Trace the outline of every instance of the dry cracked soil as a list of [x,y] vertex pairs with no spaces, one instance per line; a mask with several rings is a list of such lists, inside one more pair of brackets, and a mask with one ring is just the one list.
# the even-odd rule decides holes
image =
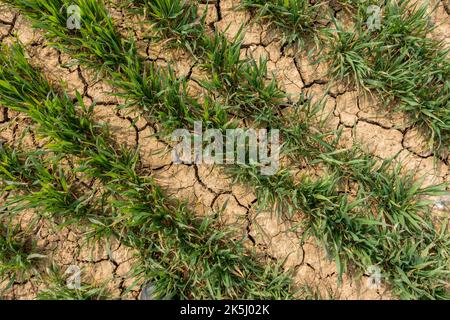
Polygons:
[[[337,281],[336,265],[327,255],[324,249],[311,239],[301,246],[298,240],[300,230],[292,231],[297,221],[282,221],[272,212],[260,212],[253,206],[257,200],[255,194],[247,188],[231,181],[216,167],[209,165],[193,165],[173,164],[169,145],[153,136],[158,128],[149,124],[139,115],[116,109],[120,101],[110,93],[113,89],[93,73],[78,65],[68,65],[70,58],[48,45],[42,34],[32,29],[26,18],[8,8],[2,8],[0,15],[0,42],[9,43],[16,37],[23,43],[33,64],[42,69],[48,78],[56,83],[61,81],[70,94],[79,91],[86,102],[96,102],[95,116],[97,121],[109,123],[115,139],[131,148],[140,148],[143,170],[151,174],[166,191],[180,199],[186,200],[197,214],[206,215],[223,208],[220,222],[246,237],[248,246],[255,247],[272,259],[283,261],[285,268],[295,268],[295,282],[317,288],[323,297],[331,296],[336,299],[393,299],[388,288],[370,289],[365,285],[366,277],[357,279],[346,275],[340,285]],[[450,155],[436,162],[421,132],[412,126],[405,115],[382,109],[376,98],[359,93],[355,88],[335,83],[327,90],[330,82],[326,74],[327,66],[321,64],[313,65],[304,51],[291,50],[282,46],[281,36],[264,24],[255,23],[248,13],[234,9],[239,0],[222,0],[208,7],[207,23],[231,38],[238,32],[241,23],[246,26],[241,55],[258,59],[262,57],[268,59],[268,72],[277,79],[293,100],[302,93],[315,99],[326,99],[322,115],[331,129],[343,128],[342,147],[360,145],[377,158],[385,159],[399,153],[405,170],[417,169],[417,177],[425,177],[425,185],[450,181]],[[82,236],[85,231],[81,227],[67,226],[62,227],[48,221],[40,221],[32,231],[38,246],[46,256],[42,264],[42,270],[52,262],[64,269],[77,264],[82,270],[82,277],[95,284],[106,284],[115,299],[138,299],[140,284],[127,293],[126,288],[135,281],[130,273],[134,257],[133,251],[112,240],[107,243],[85,243]],[[178,75],[188,75],[191,94],[198,95],[202,92],[197,84],[202,75],[195,62],[187,53],[154,45],[145,40],[143,31],[138,24],[134,24],[134,35],[138,40],[141,53],[161,65],[172,64]],[[23,116],[0,105],[0,141],[31,150],[39,149],[44,143],[36,134],[32,122]],[[32,299],[45,285],[36,276],[28,279],[18,279],[5,295],[5,299]],[[442,1],[432,17],[439,26],[435,36],[449,41],[450,19]],[[112,9],[112,16],[119,27],[129,33],[129,13]],[[26,211],[16,218],[25,229],[34,215],[34,211]],[[437,207],[436,214],[449,214]],[[6,193],[0,201],[4,201],[10,195]],[[345,15],[344,11],[337,11],[336,15]],[[91,180],[86,187],[96,183]]]

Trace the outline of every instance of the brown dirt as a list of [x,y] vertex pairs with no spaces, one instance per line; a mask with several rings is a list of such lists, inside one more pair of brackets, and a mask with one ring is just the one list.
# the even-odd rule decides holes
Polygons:
[[[272,212],[257,212],[253,205],[256,199],[252,190],[232,182],[217,168],[205,165],[173,165],[169,145],[153,136],[156,131],[134,112],[117,111],[118,100],[109,93],[114,90],[91,72],[77,65],[68,67],[69,58],[47,46],[42,36],[30,28],[30,24],[21,16],[5,8],[0,15],[0,40],[4,43],[12,42],[13,34],[24,44],[31,59],[54,82],[62,81],[72,95],[77,89],[85,100],[98,103],[95,113],[96,120],[110,124],[116,142],[140,150],[144,169],[148,169],[155,178],[170,194],[187,201],[198,215],[207,215],[221,210],[221,220],[223,224],[234,228],[237,233],[246,235],[250,246],[254,246],[270,258],[283,261],[286,268],[295,268],[295,283],[309,286],[318,290],[323,297],[331,296],[340,299],[392,299],[388,289],[368,290],[364,284],[365,278],[360,279],[344,276],[342,284],[338,285],[336,266],[326,255],[325,251],[311,239],[302,246],[298,240],[301,233],[293,222],[278,220]],[[266,26],[261,26],[251,20],[248,13],[235,11],[238,0],[220,0],[221,21],[213,5],[208,10],[207,22],[232,38],[237,32],[241,23],[247,25],[242,55],[255,58],[264,57],[268,59],[269,70],[294,100],[301,93],[325,100],[325,108],[319,116],[323,121],[326,117],[329,128],[343,128],[342,147],[359,144],[382,160],[399,153],[408,171],[418,167],[417,177],[424,176],[426,184],[450,181],[449,167],[441,160],[436,166],[422,133],[408,123],[407,117],[400,113],[383,110],[375,98],[362,94],[342,84],[330,84],[326,76],[326,66],[311,64],[304,51],[285,50],[281,46],[281,36]],[[56,225],[49,222],[40,222],[34,233],[38,245],[47,256],[46,263],[54,262],[63,269],[72,264],[82,267],[88,279],[96,283],[108,283],[108,287],[116,298],[137,298],[138,291],[123,296],[124,289],[134,280],[128,277],[133,259],[133,252],[113,240],[111,244],[112,253],[108,255],[104,245],[83,244],[83,231],[73,227],[58,229]],[[22,141],[25,147],[35,149],[42,145],[30,132],[34,132],[30,121],[0,106],[0,140],[15,145]],[[144,41],[144,30],[135,30],[142,52],[161,65],[172,63],[178,75],[187,75],[191,69],[193,78],[205,76],[200,72],[196,73],[194,62],[185,52],[167,50],[160,46],[154,46]],[[4,296],[8,299],[32,299],[43,285],[36,276],[26,281],[14,284],[13,288]],[[437,35],[449,40],[449,20],[441,2],[435,15],[435,23],[443,23],[437,30]],[[124,32],[130,32],[131,26],[126,24],[123,12],[113,11],[113,16]],[[22,213],[21,218],[25,220],[33,213]],[[192,81],[192,93],[198,93]]]

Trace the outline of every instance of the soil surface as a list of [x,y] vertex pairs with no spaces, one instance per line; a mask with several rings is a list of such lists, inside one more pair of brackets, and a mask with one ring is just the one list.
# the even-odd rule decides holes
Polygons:
[[[393,299],[388,288],[367,289],[365,276],[359,279],[347,276],[338,285],[336,265],[312,238],[303,245],[299,244],[300,231],[292,232],[297,221],[282,221],[272,212],[258,212],[254,206],[256,197],[252,191],[231,181],[218,167],[207,165],[193,165],[173,164],[169,144],[152,136],[159,129],[150,125],[137,114],[117,111],[116,107],[120,102],[111,93],[114,89],[90,71],[76,65],[66,66],[71,59],[49,46],[42,34],[33,30],[26,18],[4,6],[0,12],[0,42],[9,43],[16,37],[23,43],[33,64],[40,68],[51,81],[59,84],[61,80],[69,93],[79,92],[87,102],[97,102],[95,116],[97,121],[108,123],[117,142],[140,150],[143,168],[169,193],[187,202],[198,215],[207,215],[223,208],[222,221],[224,225],[247,237],[248,246],[253,246],[271,258],[284,262],[285,268],[295,268],[295,282],[316,288],[323,298],[346,299]],[[217,5],[209,5],[206,23],[227,34],[230,39],[238,32],[241,23],[245,25],[244,45],[241,54],[258,60],[261,56],[267,59],[269,72],[294,99],[303,93],[316,99],[325,99],[325,108],[322,114],[331,129],[343,128],[342,147],[360,145],[376,157],[384,160],[398,153],[406,171],[417,169],[417,177],[425,177],[425,186],[450,180],[449,164],[450,157],[436,161],[422,133],[412,126],[405,115],[382,108],[378,99],[359,92],[354,88],[334,83],[329,91],[330,81],[326,75],[327,65],[312,65],[305,51],[296,51],[282,46],[281,36],[269,26],[254,22],[248,13],[234,9],[239,0],[220,0]],[[131,292],[124,293],[134,280],[130,273],[131,267],[135,260],[133,251],[112,240],[108,243],[86,243],[82,235],[86,231],[73,226],[63,227],[48,221],[40,221],[32,232],[38,246],[46,256],[39,267],[41,271],[54,262],[64,271],[72,264],[82,268],[82,279],[95,284],[106,284],[113,297],[119,299],[137,299],[140,291],[139,283]],[[138,39],[142,54],[162,65],[172,63],[178,75],[189,75],[190,94],[202,95],[197,82],[203,76],[188,53],[149,44],[144,38],[145,32],[135,23],[134,36]],[[35,134],[32,122],[24,116],[0,106],[0,141],[31,150],[39,149],[45,142]],[[5,299],[33,299],[45,285],[36,275],[29,279],[17,280],[5,295]],[[446,42],[450,41],[450,20],[443,2],[430,1],[438,5],[437,11],[432,15],[434,23],[438,24],[435,35]],[[129,32],[128,13],[111,9],[112,16],[122,31]],[[25,229],[36,212],[22,212],[17,219]],[[436,214],[447,214],[440,207],[436,207]],[[0,198],[0,202],[7,200],[8,194]],[[336,15],[345,15],[344,11],[336,11]]]

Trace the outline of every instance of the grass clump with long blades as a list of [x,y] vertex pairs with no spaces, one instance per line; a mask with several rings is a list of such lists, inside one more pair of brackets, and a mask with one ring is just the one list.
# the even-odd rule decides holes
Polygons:
[[[445,221],[435,222],[430,211],[428,197],[446,195],[448,183],[429,187],[421,187],[423,181],[414,179],[415,171],[403,175],[400,165],[394,164],[394,158],[380,162],[355,148],[340,150],[337,146],[338,138],[330,139],[332,133],[325,134],[314,128],[312,121],[317,110],[307,99],[291,113],[282,117],[275,118],[281,131],[284,146],[282,153],[292,159],[293,167],[281,170],[273,176],[262,176],[256,168],[229,167],[236,181],[250,186],[255,190],[258,199],[265,199],[257,203],[265,209],[275,209],[289,219],[301,213],[304,239],[311,235],[321,242],[328,254],[335,258],[339,279],[347,271],[362,275],[372,266],[378,266],[383,272],[383,278],[395,294],[404,299],[447,299],[448,267],[449,262],[448,249],[450,239]],[[311,179],[308,175],[294,176],[290,170],[297,166],[302,167],[303,162],[324,171],[323,177]],[[298,158],[304,160],[297,163]]]
[[430,36],[433,29],[429,22],[426,5],[418,7],[414,4],[404,1],[388,1],[382,8],[382,21],[380,30],[368,30],[366,25],[367,15],[365,6],[360,5],[357,9],[357,18],[355,22],[354,30],[345,30],[338,21],[334,21],[337,30],[331,31],[327,45],[329,49],[322,59],[330,62],[330,73],[334,78],[353,81],[361,88],[379,93],[385,105],[391,108],[404,111],[409,115],[413,123],[428,133],[430,148],[445,155],[449,151],[450,131],[450,110],[448,102],[450,98],[450,63],[447,57],[448,51],[441,42],[435,40]]
[[61,271],[57,266],[53,265],[47,269],[47,273],[43,278],[46,287],[38,292],[36,299],[39,300],[105,300],[111,298],[110,294],[107,290],[105,286],[94,286],[90,284],[80,283],[80,287],[76,287],[74,282],[70,288],[67,283],[66,277],[63,276]]
[[[426,4],[419,6],[407,0],[382,2],[377,1],[363,2],[345,1],[341,2],[354,14],[352,30],[344,29],[341,23],[332,17],[333,29],[320,28],[320,47],[326,51],[319,60],[330,64],[329,72],[332,78],[353,82],[360,88],[378,93],[387,108],[405,111],[410,117],[413,124],[423,129],[429,137],[429,146],[437,155],[443,154],[444,159],[449,151],[450,131],[450,109],[448,103],[450,96],[448,51],[442,42],[433,39],[431,34],[433,30]],[[241,6],[253,10],[274,23],[293,41],[301,44],[303,40],[311,38],[300,26],[313,23],[317,17],[304,8],[317,7],[316,10],[323,11],[318,7],[325,2],[310,5],[308,1],[277,1],[243,0]],[[370,15],[367,11],[369,5],[377,5],[382,8],[381,30],[369,30],[366,23]],[[302,17],[303,12],[308,18]],[[304,9],[299,10],[298,6]]]
[[[330,255],[335,257],[336,262],[339,272],[344,272],[356,267],[357,272],[366,272],[370,266],[378,266],[382,271],[384,279],[390,286],[394,294],[404,299],[448,299],[446,284],[448,280],[448,272],[446,268],[449,259],[447,249],[450,240],[448,234],[436,231],[431,221],[430,215],[420,221],[420,227],[414,229],[410,222],[401,221],[412,212],[402,212],[403,215],[394,216],[394,221],[390,221],[381,213],[373,209],[373,213],[366,209],[367,197],[364,193],[359,194],[356,200],[350,200],[348,195],[339,194],[335,185],[340,180],[333,179],[326,181],[309,182],[305,181],[297,188],[301,196],[300,207],[302,211],[306,213],[308,230],[322,241]],[[424,193],[432,193],[433,190],[424,190]],[[445,222],[441,228],[447,228]],[[419,212],[413,213],[416,217]]]
[[143,15],[147,22],[150,22],[151,28],[156,35],[149,38],[159,41],[164,40],[164,42],[174,46],[183,47],[193,54],[202,49],[203,45],[203,40],[205,36],[205,29],[206,9],[203,13],[199,12],[198,3],[196,0],[158,0],[154,1],[142,0],[129,0],[126,7],[131,7],[131,12],[137,12]]
[[[328,155],[336,165],[353,167],[352,172],[359,170],[367,177],[354,180],[358,187],[356,196],[343,192],[349,180],[348,176],[336,170],[331,174],[314,180],[307,177],[296,179],[286,169],[272,176],[261,176],[257,170],[251,172],[237,168],[232,168],[237,181],[252,186],[256,191],[258,197],[267,196],[266,202],[258,203],[264,206],[274,206],[290,217],[301,213],[304,239],[311,235],[318,239],[329,255],[335,259],[339,278],[345,273],[350,272],[362,275],[372,266],[378,266],[382,271],[384,280],[395,294],[404,299],[448,299],[447,285],[449,276],[448,267],[449,262],[448,249],[450,239],[445,221],[440,221],[439,230],[435,227],[428,207],[429,203],[419,197],[447,194],[444,185],[419,189],[420,183],[415,182],[409,177],[403,178],[398,176],[398,168],[394,168],[394,173],[389,177],[389,170],[393,169],[387,161],[379,169],[368,159],[335,159]],[[365,189],[363,179],[369,187]]]
[[152,28],[158,33],[160,38],[168,39],[170,43],[174,41],[179,45],[185,46],[190,52],[196,52],[198,43],[205,33],[204,27],[206,14],[205,11],[201,16],[198,11],[198,7],[196,2],[184,0],[158,0],[154,1],[141,0],[137,1],[132,1],[135,6],[145,8],[144,12],[148,18],[152,23]]
[[[195,119],[204,115],[203,109],[208,108],[210,121],[214,122],[222,118],[220,108],[205,106],[188,98],[186,91],[186,78],[177,78],[171,70],[163,70],[155,66],[151,61],[147,61],[137,53],[135,42],[131,39],[126,39],[116,30],[105,6],[102,1],[85,0],[69,1],[63,0],[39,1],[15,0],[7,0],[6,2],[21,10],[35,22],[34,26],[44,30],[52,45],[71,56],[74,60],[81,64],[108,76],[107,78],[118,91],[116,94],[125,100],[123,108],[132,106],[144,111],[144,116],[148,119],[162,124],[165,129],[169,130],[185,126],[190,127]],[[67,16],[63,10],[72,4],[78,5],[81,11],[82,29],[74,31],[69,30],[66,25]]]
[[[35,121],[41,134],[52,139],[45,147],[54,154],[53,159],[61,159],[67,156],[76,157],[73,170],[89,178],[98,179],[102,185],[102,205],[110,215],[103,217],[89,217],[89,221],[96,226],[95,232],[107,236],[115,235],[124,243],[134,248],[139,252],[141,267],[136,270],[136,276],[141,276],[146,281],[157,283],[156,297],[199,298],[292,298],[291,282],[279,265],[270,262],[267,267],[263,266],[255,254],[244,248],[241,240],[229,241],[226,233],[213,227],[213,220],[195,217],[184,204],[166,196],[150,177],[142,177],[137,170],[138,158],[135,153],[116,147],[110,138],[107,131],[96,125],[79,100],[78,106],[63,93],[53,89],[43,97],[37,97],[26,91],[28,76],[39,72],[26,63],[23,50],[16,46],[11,49],[2,46],[3,52],[0,56],[5,85],[0,87],[1,103],[15,110],[23,112]],[[45,78],[36,75],[31,77],[43,82],[34,85],[47,87]],[[55,105],[67,108],[56,113],[51,108]],[[68,123],[75,120],[75,113],[79,116],[78,122]],[[71,207],[66,207],[64,211],[70,214]],[[72,132],[67,129],[76,127],[77,131]],[[14,77],[7,76],[14,73]]]
[[319,1],[312,3],[308,0],[271,0],[267,1],[261,0],[242,0],[240,6],[253,12],[256,17],[264,21],[268,21],[273,24],[282,31],[285,43],[303,43],[305,37],[314,36],[318,28],[324,27],[318,22],[324,17],[323,6],[325,3]]
[[[208,93],[207,101],[214,101],[218,99],[223,107],[218,106],[213,109],[214,113],[209,116],[210,119],[222,119],[211,123],[214,127],[223,128],[229,117],[236,118],[243,118],[250,117],[258,123],[268,121],[286,96],[280,89],[274,78],[268,81],[267,61],[263,59],[259,61],[242,58],[241,54],[243,37],[242,27],[232,40],[228,40],[225,34],[215,31],[212,35],[202,29],[201,35],[196,37],[198,45],[194,51],[191,47],[192,41],[186,38],[180,38],[180,44],[188,49],[198,59],[201,69],[208,72],[209,76],[207,80],[195,79]],[[145,12],[164,11],[161,7],[169,7],[180,13],[176,16],[193,15],[189,13],[197,7],[197,2],[190,3],[189,6],[181,5],[179,0],[162,1],[163,5],[158,2],[153,4],[145,1],[133,1],[134,6]],[[149,21],[157,25],[159,20],[155,20],[150,13]],[[206,105],[203,105],[203,114],[210,113]],[[195,115],[195,111],[191,108],[189,112]],[[170,41],[170,36],[166,35],[165,39]],[[193,101],[188,105],[196,105]],[[185,95],[184,100],[190,100]],[[208,123],[208,119],[201,119]],[[204,26],[204,20],[200,25]],[[202,110],[201,106],[196,110]]]
[[209,73],[209,79],[201,81],[201,84],[212,96],[221,100],[222,104],[230,107],[229,112],[236,115],[240,118],[250,118],[260,123],[270,121],[271,116],[275,113],[286,96],[279,88],[274,77],[269,81],[267,76],[267,61],[262,59],[258,63],[252,59],[241,58],[242,38],[242,33],[239,31],[233,40],[229,41],[224,34],[215,32],[214,36],[209,38],[205,38],[205,47],[204,45],[205,56],[201,64],[201,68]]
[[12,192],[5,203],[1,205],[0,209],[5,210],[11,216],[23,210],[36,209],[36,216],[30,223],[30,228],[41,218],[50,218],[62,225],[77,222],[81,220],[87,221],[88,218],[97,217],[101,211],[92,198],[92,194],[75,178],[75,174],[62,166],[58,160],[50,158],[42,159],[44,154],[48,154],[48,150],[28,153],[19,152],[6,146],[0,152],[2,160],[0,164],[0,182],[1,190],[5,192]]
[[44,257],[43,255],[39,254],[32,240],[25,232],[20,230],[19,226],[14,225],[10,223],[5,223],[0,225],[0,283],[5,284],[6,281],[6,286],[2,286],[4,290],[8,289],[15,281],[23,281],[26,277],[32,273],[38,259]]

